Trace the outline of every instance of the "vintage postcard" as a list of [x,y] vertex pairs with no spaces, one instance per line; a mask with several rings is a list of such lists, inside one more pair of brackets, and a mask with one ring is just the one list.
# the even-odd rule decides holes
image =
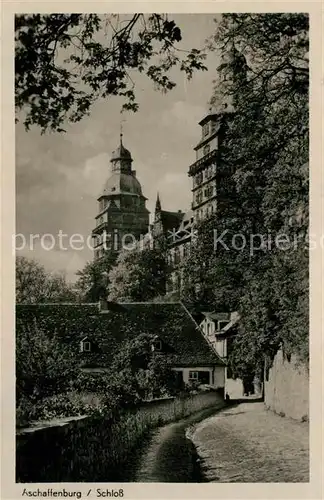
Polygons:
[[2,382],[2,499],[38,498],[152,498],[303,498],[322,498],[322,316],[323,184],[321,142],[323,113],[321,3],[269,2],[124,3],[26,2],[2,3]]

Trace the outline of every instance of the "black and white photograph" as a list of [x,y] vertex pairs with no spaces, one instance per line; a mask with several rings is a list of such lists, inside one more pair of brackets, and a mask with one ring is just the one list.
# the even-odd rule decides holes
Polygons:
[[23,496],[87,498],[77,487],[70,491],[64,483],[90,483],[88,497],[127,497],[127,483],[309,483],[310,477],[309,424],[309,254],[316,244],[309,230],[309,16],[308,12],[273,12],[172,13],[172,3],[168,13],[16,13],[14,17],[14,50],[16,227],[12,243],[15,262],[15,478]]

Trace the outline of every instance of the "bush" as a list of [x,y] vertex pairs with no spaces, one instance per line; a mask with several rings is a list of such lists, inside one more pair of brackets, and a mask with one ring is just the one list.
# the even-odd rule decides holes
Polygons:
[[34,417],[34,406],[31,400],[26,397],[22,396],[19,401],[19,403],[16,409],[16,426],[18,427],[22,427],[28,425],[28,424]]
[[22,399],[16,411],[16,422],[19,427],[28,425],[32,421],[50,420],[57,418],[62,418],[85,415],[99,415],[111,413],[111,407],[104,398],[97,394],[69,392],[70,393],[59,394],[38,400],[35,404],[26,398]]

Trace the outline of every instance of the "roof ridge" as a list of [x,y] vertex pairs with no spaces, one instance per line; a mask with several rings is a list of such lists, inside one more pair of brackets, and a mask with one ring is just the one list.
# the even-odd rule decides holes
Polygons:
[[65,302],[39,302],[35,303],[16,303],[15,306],[42,306],[49,306],[47,305],[56,306],[68,306],[66,305],[73,306],[98,306],[98,302],[85,303]]
[[180,301],[165,301],[161,302],[149,301],[141,301],[143,302],[138,301],[136,302],[115,302],[115,304],[119,304],[121,305],[126,304],[131,305],[145,304],[149,305],[148,304],[156,305],[159,304],[163,305],[168,304],[182,304],[182,302]]

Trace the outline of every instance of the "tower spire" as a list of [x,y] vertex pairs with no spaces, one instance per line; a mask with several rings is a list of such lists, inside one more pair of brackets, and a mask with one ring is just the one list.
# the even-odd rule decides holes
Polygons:
[[123,146],[122,140],[123,138],[123,124],[126,120],[125,119],[121,117],[120,124],[120,146]]
[[161,203],[160,201],[159,192],[157,192],[157,196],[155,210],[156,213],[161,211]]

